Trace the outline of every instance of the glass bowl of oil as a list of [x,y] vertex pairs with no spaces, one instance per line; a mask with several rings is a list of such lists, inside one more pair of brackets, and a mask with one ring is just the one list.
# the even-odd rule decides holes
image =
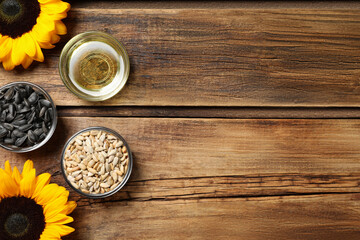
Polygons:
[[67,88],[77,96],[89,101],[104,101],[114,96],[123,88],[127,81],[130,70],[130,64],[128,55],[123,45],[111,35],[103,32],[92,31],[82,33],[72,38],[64,47],[60,55],[59,70],[61,78]]

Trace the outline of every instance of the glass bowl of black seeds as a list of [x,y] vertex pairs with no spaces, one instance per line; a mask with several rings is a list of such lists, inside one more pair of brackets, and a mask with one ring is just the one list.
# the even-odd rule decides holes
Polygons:
[[0,88],[0,146],[5,149],[14,152],[29,152],[39,148],[45,144],[50,139],[54,132],[57,124],[57,117],[56,106],[48,93],[42,88],[35,84],[27,82],[15,82],[6,85]]

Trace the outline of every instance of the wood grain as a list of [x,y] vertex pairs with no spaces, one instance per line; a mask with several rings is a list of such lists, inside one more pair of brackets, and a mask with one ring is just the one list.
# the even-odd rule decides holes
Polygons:
[[92,200],[81,197],[70,189],[71,200],[76,200],[79,206],[74,213],[76,233],[64,239],[182,239],[186,238],[193,239],[312,239],[323,240],[347,239],[352,240],[360,237],[360,207],[359,203],[360,197],[360,146],[358,142],[360,120],[311,119],[247,119],[194,119],[172,118],[116,118],[60,117],[55,136],[44,148],[28,154],[16,154],[0,150],[1,165],[8,158],[13,165],[21,166],[26,159],[33,159],[38,172],[49,172],[53,175],[52,181],[66,186],[60,171],[59,161],[62,145],[72,134],[81,129],[90,126],[102,125],[116,130],[126,138],[134,156],[134,169],[129,182],[120,192],[109,198],[98,200]]
[[157,106],[338,106],[360,107],[359,72],[360,50],[360,15],[358,10],[258,9],[141,9],[95,8],[97,2],[87,4],[86,8],[73,8],[65,22],[69,29],[69,34],[63,38],[54,50],[45,51],[46,62],[42,64],[35,64],[27,71],[4,72],[0,69],[0,81],[3,83],[20,80],[30,81],[42,85],[54,98],[58,105],[94,105],[74,97],[63,85],[59,77],[57,64],[61,48],[74,35],[89,30],[100,30],[110,33],[123,42],[129,53],[131,61],[131,74],[125,89],[115,97],[100,105]]
[[341,107],[325,108],[315,107],[317,108],[285,107],[188,107],[180,106],[176,107],[160,106],[112,106],[108,107],[90,106],[66,107],[58,107],[58,115],[65,117],[133,117],[174,118],[208,118],[251,119],[360,119],[360,108],[347,108]]

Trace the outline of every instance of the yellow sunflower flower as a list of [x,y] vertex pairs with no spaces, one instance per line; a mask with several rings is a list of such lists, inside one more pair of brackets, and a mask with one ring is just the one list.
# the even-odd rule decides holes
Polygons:
[[12,170],[8,160],[5,164],[5,169],[0,169],[0,239],[27,240],[50,240],[61,239],[61,237],[75,231],[71,227],[64,225],[73,221],[73,217],[67,216],[76,208],[76,203],[72,201],[68,201],[69,192],[63,187],[61,187],[56,184],[49,184],[51,175],[46,173],[37,176],[32,161],[28,160],[24,165],[22,173],[16,167]]
[[60,21],[67,16],[67,12],[70,8],[70,4],[57,0],[0,0],[0,60],[5,70],[11,70],[16,66],[21,64],[26,69],[35,60],[43,63],[44,57],[41,48],[48,49],[53,48],[55,43],[57,43],[60,39],[59,35],[67,34],[66,26]]

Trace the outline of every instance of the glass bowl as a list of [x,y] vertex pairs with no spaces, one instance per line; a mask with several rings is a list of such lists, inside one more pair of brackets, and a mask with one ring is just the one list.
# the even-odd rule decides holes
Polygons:
[[[27,82],[15,82],[4,85],[0,88],[0,92],[4,92],[5,89],[10,89],[8,88],[19,86],[23,86],[25,87],[27,85],[31,87],[37,92],[43,95],[45,99],[49,101],[51,104],[52,110],[53,108],[52,115],[49,117],[52,119],[52,123],[48,133],[44,139],[40,142],[39,142],[32,146],[26,147],[18,147],[14,145],[4,144],[0,143],[0,146],[5,149],[9,151],[19,153],[23,153],[33,151],[41,147],[46,143],[47,143],[52,136],[55,131],[57,124],[57,114],[56,107],[52,99],[48,93],[41,87],[35,84]],[[0,104],[0,108],[2,108],[4,103],[2,98],[1,97]],[[4,122],[0,121],[0,123],[3,127]],[[18,128],[18,127],[14,125],[14,128]],[[16,114],[18,114],[18,111],[16,111]]]
[[[124,187],[128,180],[131,174],[133,166],[133,159],[130,148],[124,138],[119,134],[113,130],[103,127],[90,127],[82,130],[76,133],[71,137],[69,139],[66,143],[62,151],[61,158],[61,168],[63,176],[65,180],[72,189],[78,193],[89,198],[96,199],[108,197],[114,194]],[[93,194],[91,193],[86,193],[81,190],[75,187],[68,178],[67,173],[65,165],[65,156],[67,148],[72,142],[74,142],[76,137],[84,133],[94,131],[92,130],[106,132],[111,134],[123,142],[123,146],[125,146],[127,150],[128,156],[127,170],[122,180],[114,189],[104,193]],[[80,161],[83,163],[83,160]],[[108,172],[103,173],[107,174]]]
[[59,67],[60,77],[65,85],[72,93],[81,98],[90,101],[103,101],[112,97],[118,93],[123,88],[127,81],[130,70],[130,64],[128,55],[123,45],[113,37],[107,33],[95,31],[80,33],[72,38],[65,46],[62,51],[60,56]]

